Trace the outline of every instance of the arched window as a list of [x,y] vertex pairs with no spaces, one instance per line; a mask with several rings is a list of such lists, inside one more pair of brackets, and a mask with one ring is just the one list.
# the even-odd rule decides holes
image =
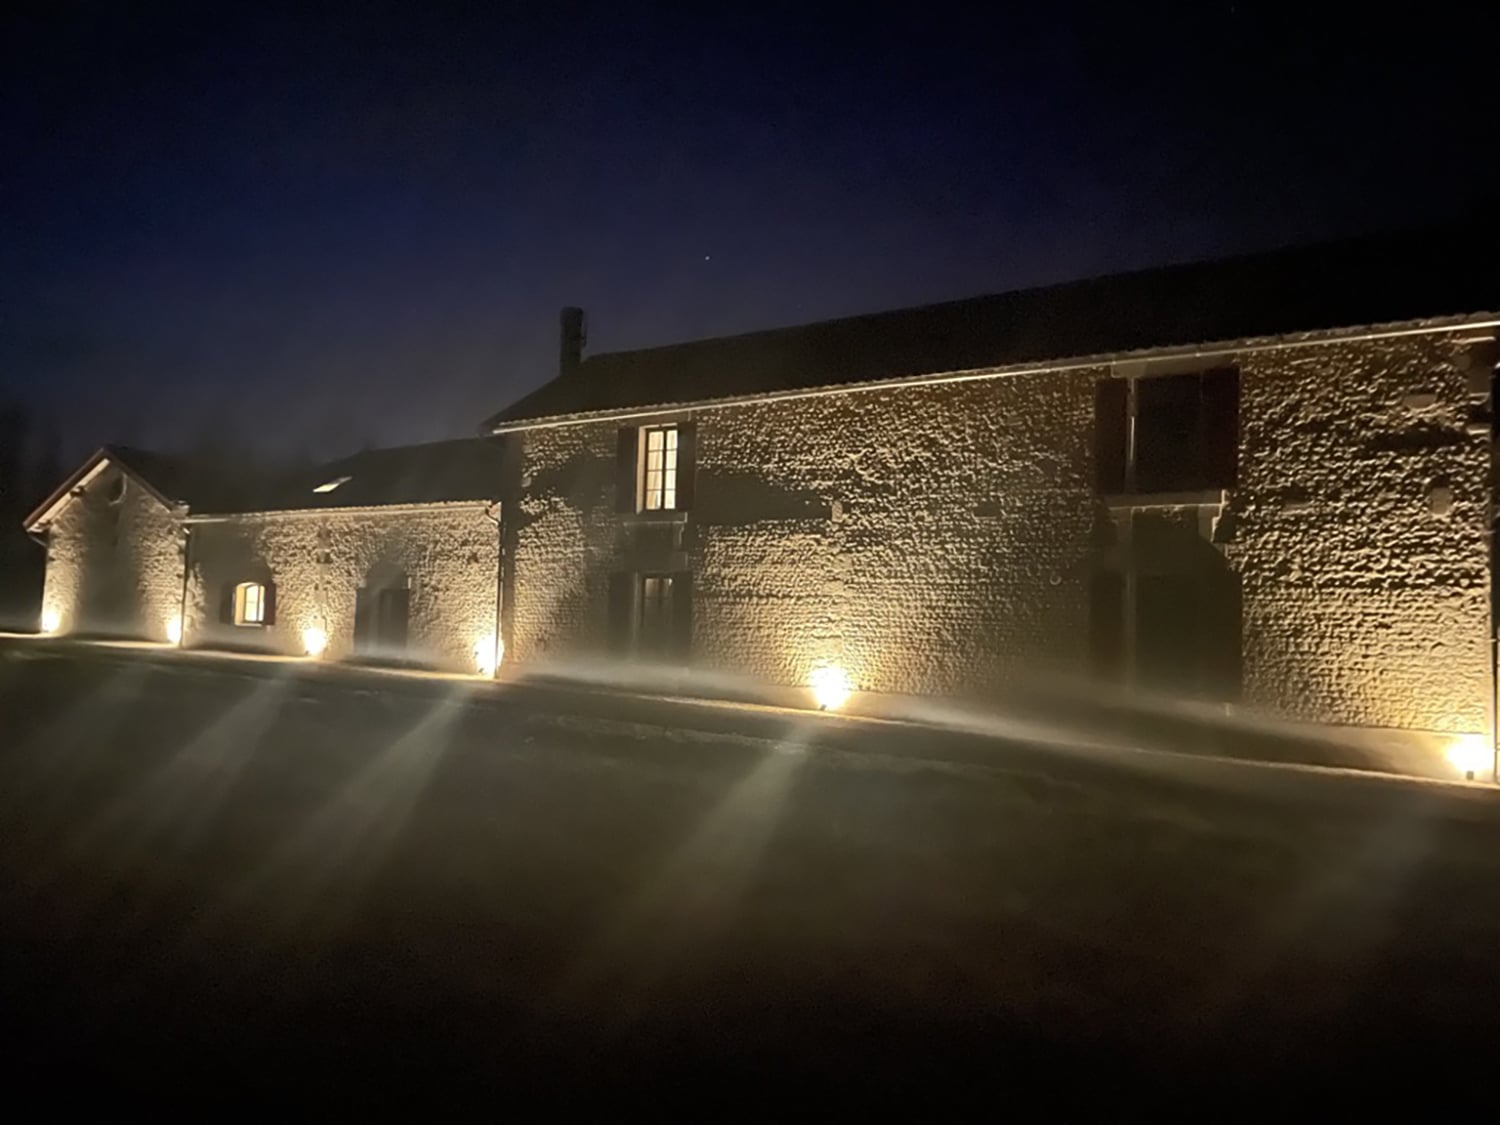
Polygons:
[[244,626],[257,626],[265,624],[266,589],[264,585],[258,582],[242,582],[235,587],[234,614],[234,624]]

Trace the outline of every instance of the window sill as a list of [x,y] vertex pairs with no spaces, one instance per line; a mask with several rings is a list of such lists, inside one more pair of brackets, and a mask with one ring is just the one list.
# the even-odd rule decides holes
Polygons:
[[237,628],[256,629],[262,629],[266,626],[264,622],[237,622],[233,623]]
[[1111,509],[1177,508],[1190,507],[1224,507],[1229,501],[1230,489],[1206,489],[1189,491],[1125,494],[1108,494],[1101,497],[1106,506]]
[[623,517],[626,521],[653,524],[663,524],[686,523],[689,515],[688,510],[676,509],[659,509],[655,510],[643,510],[632,513],[625,513]]

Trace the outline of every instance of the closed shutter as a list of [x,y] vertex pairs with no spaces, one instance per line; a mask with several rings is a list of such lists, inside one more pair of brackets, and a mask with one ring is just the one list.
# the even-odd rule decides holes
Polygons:
[[403,650],[408,645],[410,590],[406,587],[392,587],[381,590],[379,594],[379,608],[381,643],[384,647],[395,650]]
[[221,590],[221,595],[219,605],[219,623],[231,625],[235,623],[236,583],[231,581],[224,584]]
[[635,427],[622,427],[617,434],[616,486],[616,511],[622,513],[634,513],[637,509],[637,466],[638,462],[637,445],[640,431]]
[[263,614],[262,623],[266,626],[274,625],[276,618],[276,588],[274,582],[266,578],[264,582],[263,605]]
[[692,594],[692,574],[689,570],[672,574],[673,604],[672,608],[673,654],[684,663],[689,662],[691,655],[693,599]]
[[607,643],[610,652],[623,656],[630,651],[634,630],[635,595],[637,582],[636,575],[631,572],[617,572],[611,574],[609,584],[608,627]]
[[354,643],[356,651],[366,651],[372,644],[371,632],[373,613],[373,600],[372,593],[367,587],[357,589],[354,624]]
[[1204,468],[1206,486],[1212,488],[1231,488],[1236,487],[1239,439],[1239,410],[1240,380],[1238,369],[1229,368],[1205,373],[1202,379],[1202,442],[1201,463]]
[[679,424],[678,431],[676,490],[676,505],[679,510],[689,511],[693,508],[696,462],[696,424],[692,422]]
[[1117,495],[1125,492],[1126,472],[1126,437],[1128,425],[1128,385],[1126,380],[1118,378],[1105,378],[1095,383],[1095,441],[1094,445],[1097,490],[1103,495]]

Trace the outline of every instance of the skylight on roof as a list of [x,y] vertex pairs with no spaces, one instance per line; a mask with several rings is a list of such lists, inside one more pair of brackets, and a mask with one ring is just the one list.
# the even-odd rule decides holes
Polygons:
[[340,476],[315,487],[312,491],[316,493],[328,493],[333,491],[353,478],[349,476]]

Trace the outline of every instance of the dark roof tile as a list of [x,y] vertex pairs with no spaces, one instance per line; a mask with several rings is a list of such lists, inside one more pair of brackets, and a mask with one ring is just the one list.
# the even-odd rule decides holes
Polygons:
[[1219,261],[1180,265],[946,303],[664,347],[589,356],[574,372],[555,378],[485,421],[484,430],[512,428],[553,417],[643,408],[1032,362],[1397,322],[1438,316],[1500,311],[1500,272],[1494,265],[1500,242],[1492,227],[1454,228],[1343,242]]

